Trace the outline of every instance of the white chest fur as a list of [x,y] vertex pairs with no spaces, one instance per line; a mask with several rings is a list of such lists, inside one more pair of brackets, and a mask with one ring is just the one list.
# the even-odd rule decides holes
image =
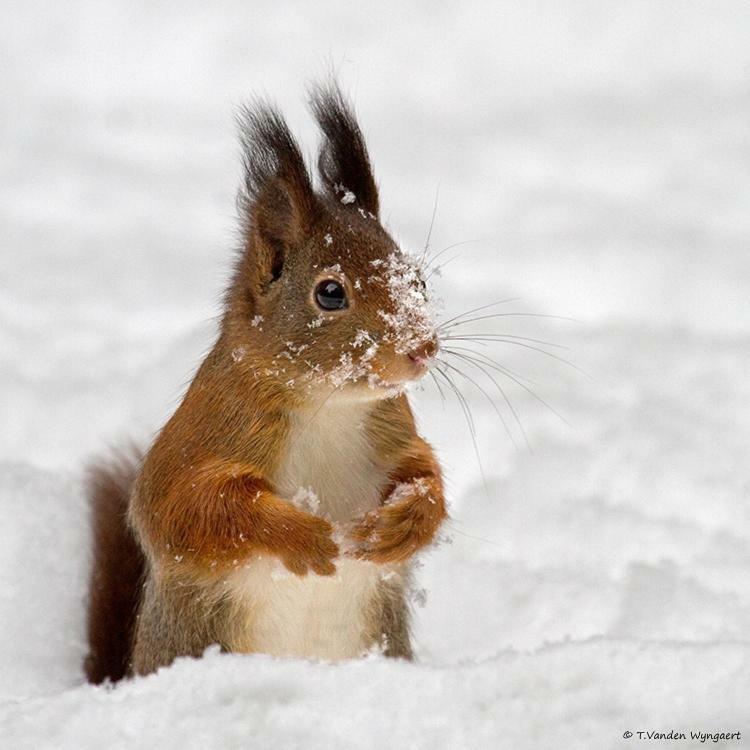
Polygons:
[[[333,576],[319,576],[312,573],[301,577],[288,573],[277,560],[270,558],[255,559],[233,573],[229,582],[239,606],[241,627],[235,649],[309,658],[338,659],[357,657],[368,647],[372,638],[371,607],[379,582],[393,568],[341,557],[336,562],[337,570]],[[273,481],[280,495],[289,500],[295,498],[307,510],[332,521],[335,525],[344,524],[378,505],[381,491],[387,479],[384,471],[376,466],[365,428],[365,421],[371,403],[341,401],[321,409],[297,415],[293,420],[285,454]]]
[[[366,419],[373,401],[338,401],[318,409],[298,413],[293,417],[286,450],[275,477],[274,482],[281,496],[289,499],[300,498],[307,508],[333,522],[344,523],[378,506],[381,489],[386,479],[384,472],[375,465],[373,450],[366,432]],[[318,508],[310,508],[310,503]]]

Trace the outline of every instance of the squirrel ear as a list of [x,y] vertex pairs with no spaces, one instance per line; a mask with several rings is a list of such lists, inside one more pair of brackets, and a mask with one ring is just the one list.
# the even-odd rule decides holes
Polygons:
[[331,80],[326,84],[315,84],[310,87],[310,108],[325,136],[319,154],[318,167],[323,183],[330,194],[344,203],[355,203],[377,217],[379,213],[379,197],[363,135],[351,105],[344,96],[335,80]]
[[258,102],[240,111],[238,118],[244,165],[244,191],[240,194],[239,204],[245,227],[247,261],[259,291],[263,292],[281,275],[287,252],[304,241],[308,235],[316,214],[316,202],[311,181],[298,145],[281,115],[267,103]]

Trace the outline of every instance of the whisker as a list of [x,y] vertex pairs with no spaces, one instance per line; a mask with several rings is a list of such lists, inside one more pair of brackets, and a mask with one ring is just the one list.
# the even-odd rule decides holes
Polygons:
[[454,321],[476,312],[495,306],[522,300],[518,297],[516,298],[509,298],[503,299],[484,305],[474,308],[453,317],[443,322],[442,327]]
[[435,196],[433,206],[432,214],[425,243],[422,254],[421,254],[419,263],[420,267],[424,262],[429,250],[430,242],[435,222],[439,199],[440,184],[436,188]]
[[465,398],[453,381],[441,368],[437,363],[436,370],[443,378],[451,389],[455,394],[465,416],[469,430],[474,452],[487,498],[490,499],[489,489],[487,484],[486,477],[476,439],[475,429],[469,406]]
[[471,240],[466,240],[459,242],[453,243],[443,248],[428,259],[427,268],[429,268],[434,265],[437,260],[446,252],[457,247],[463,246],[468,244],[477,243],[482,240],[476,239]]
[[579,367],[568,360],[555,354],[542,349],[520,341],[484,336],[449,336],[442,339],[444,341],[474,341],[478,343],[485,341],[505,343],[529,349],[544,354],[549,357],[565,364],[591,380],[594,380],[589,374]]
[[505,419],[494,400],[478,382],[459,368],[451,364],[444,360],[440,360],[442,364],[459,374],[473,384],[485,397],[491,405],[501,421],[508,436],[516,449],[518,449],[518,446],[514,437]]
[[480,336],[495,340],[507,340],[505,339],[527,341],[569,351],[570,347],[552,342],[531,337],[522,336],[503,333],[485,332],[478,331],[476,332],[467,332],[457,331],[458,336]]
[[441,386],[434,372],[430,369],[430,375],[436,386],[441,397],[443,405],[445,405],[445,395]]
[[476,430],[473,418],[467,401],[464,395],[460,391],[450,377],[438,366],[436,366],[436,371],[440,373],[456,396],[465,413],[472,438],[476,436]]
[[511,412],[518,427],[523,437],[528,450],[533,453],[533,450],[530,443],[525,429],[516,410],[505,391],[482,363],[472,357],[462,354],[451,349],[446,348],[444,351],[448,354],[467,362],[470,365],[478,369],[491,381],[502,397]]
[[[567,426],[573,429],[573,425],[543,398],[537,394],[534,390],[527,386],[517,375],[507,368],[492,361],[485,363],[507,377],[518,385],[547,408]],[[481,354],[477,352],[473,353],[477,355]],[[450,351],[448,348],[446,351]]]
[[[514,312],[497,313],[490,315],[477,317],[468,322],[472,322],[491,318],[514,317],[524,317],[545,318],[577,323],[581,323],[582,321],[571,317],[540,313],[519,312]],[[444,328],[449,321],[446,321],[442,326]],[[454,325],[464,324],[462,323],[455,323]],[[466,313],[462,316],[457,316],[462,317],[470,313]]]
[[[539,383],[518,373],[504,365],[501,365],[495,360],[483,353],[467,347],[463,347],[459,345],[452,345],[450,349],[468,353],[483,360],[486,363],[494,367],[511,374],[523,381],[532,385],[539,385]],[[447,347],[442,347],[447,351]]]
[[451,528],[452,533],[460,534],[461,535],[474,540],[484,542],[500,548],[504,547],[500,544],[492,540],[468,533],[456,528],[456,523],[451,517],[444,522]]
[[432,266],[429,271],[425,278],[426,281],[428,281],[437,273],[443,268],[460,257],[462,257],[460,253],[453,256],[443,263],[436,265]]

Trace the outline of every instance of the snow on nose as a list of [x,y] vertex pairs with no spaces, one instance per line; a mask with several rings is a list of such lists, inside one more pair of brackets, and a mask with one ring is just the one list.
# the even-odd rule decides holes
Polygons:
[[378,311],[388,328],[386,338],[394,343],[395,351],[400,354],[418,354],[425,345],[435,347],[435,324],[433,311],[429,305],[420,273],[417,265],[394,253],[384,261],[373,261],[374,266],[382,268],[383,278],[387,287],[392,305],[392,311]]

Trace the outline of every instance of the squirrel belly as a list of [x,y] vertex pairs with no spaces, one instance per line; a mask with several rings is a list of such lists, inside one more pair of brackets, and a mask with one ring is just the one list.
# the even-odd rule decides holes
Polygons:
[[[403,592],[406,564],[385,566],[366,561],[343,559],[337,562],[336,573],[331,576],[308,575],[303,578],[286,571],[273,559],[266,557],[247,563],[242,569],[230,574],[228,582],[231,589],[237,627],[230,636],[229,650],[240,652],[257,652],[272,655],[319,659],[332,661],[359,657],[372,648],[380,648],[387,653],[409,658]],[[395,607],[403,609],[402,633],[398,643],[393,642],[393,634],[383,629],[382,612]],[[401,653],[392,652],[398,647]]]
[[[286,570],[276,559],[266,556],[247,562],[228,576],[228,585],[236,611],[237,630],[231,637],[230,650],[332,660],[355,658],[370,648],[394,644],[383,644],[381,613],[383,607],[392,607],[403,595],[407,563],[380,565],[367,561],[340,557],[336,562],[336,572],[331,576],[308,575],[300,578]],[[282,496],[291,498],[304,509],[342,526],[378,507],[389,475],[377,462],[366,424],[373,401],[332,401],[323,406],[297,412],[290,419],[290,429],[282,459],[273,477],[273,484]]]

